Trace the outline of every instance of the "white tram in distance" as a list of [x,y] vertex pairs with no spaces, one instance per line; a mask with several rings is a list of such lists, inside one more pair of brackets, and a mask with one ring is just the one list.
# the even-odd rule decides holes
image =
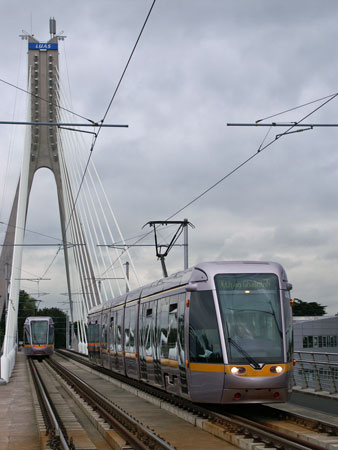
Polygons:
[[293,365],[293,338],[290,293],[292,286],[288,281],[285,271],[280,264],[269,262],[206,262],[127,293],[90,311],[88,317],[88,354],[92,361],[109,369],[152,385],[195,402],[220,404],[286,402],[291,388],[291,376]]
[[27,317],[24,323],[24,351],[27,356],[35,356],[40,357],[47,356],[51,355],[54,351],[54,323],[51,317],[37,316],[32,317]]

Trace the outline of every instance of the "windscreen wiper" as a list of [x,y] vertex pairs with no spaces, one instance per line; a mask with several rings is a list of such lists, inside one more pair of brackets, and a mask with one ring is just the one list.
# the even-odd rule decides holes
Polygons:
[[253,365],[255,369],[261,369],[261,367],[258,362],[247,353],[236,341],[229,337],[228,339],[229,343],[235,347],[247,360],[249,363]]

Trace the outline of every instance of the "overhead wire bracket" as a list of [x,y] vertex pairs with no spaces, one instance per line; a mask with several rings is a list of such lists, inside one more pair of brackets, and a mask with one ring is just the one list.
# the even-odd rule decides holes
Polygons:
[[[154,229],[154,233],[156,253],[157,258],[161,261],[163,276],[168,278],[168,275],[165,263],[165,259],[169,252],[175,244],[177,240],[182,233],[184,228],[189,225],[194,228],[194,225],[186,219],[182,221],[151,221],[146,223],[142,228],[148,225]],[[158,226],[163,226],[165,225],[179,225],[178,229],[171,240],[169,244],[158,244],[157,231]],[[164,248],[164,251],[161,250]]]

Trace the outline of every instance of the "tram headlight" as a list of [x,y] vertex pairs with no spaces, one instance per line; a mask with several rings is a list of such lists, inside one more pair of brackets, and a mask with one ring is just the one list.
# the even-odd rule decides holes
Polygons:
[[244,367],[235,367],[235,366],[231,368],[231,373],[234,375],[241,375],[245,374],[246,370]]
[[270,372],[276,374],[281,374],[283,371],[284,370],[282,366],[273,366],[270,368]]

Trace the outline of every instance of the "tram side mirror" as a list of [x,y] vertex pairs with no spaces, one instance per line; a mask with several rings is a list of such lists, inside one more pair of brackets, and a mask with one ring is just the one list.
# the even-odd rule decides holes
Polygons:
[[190,292],[197,291],[197,287],[198,287],[196,283],[191,283],[187,284],[186,288],[185,288],[187,292]]
[[293,288],[292,284],[288,282],[286,284],[286,289],[287,291],[291,291]]

